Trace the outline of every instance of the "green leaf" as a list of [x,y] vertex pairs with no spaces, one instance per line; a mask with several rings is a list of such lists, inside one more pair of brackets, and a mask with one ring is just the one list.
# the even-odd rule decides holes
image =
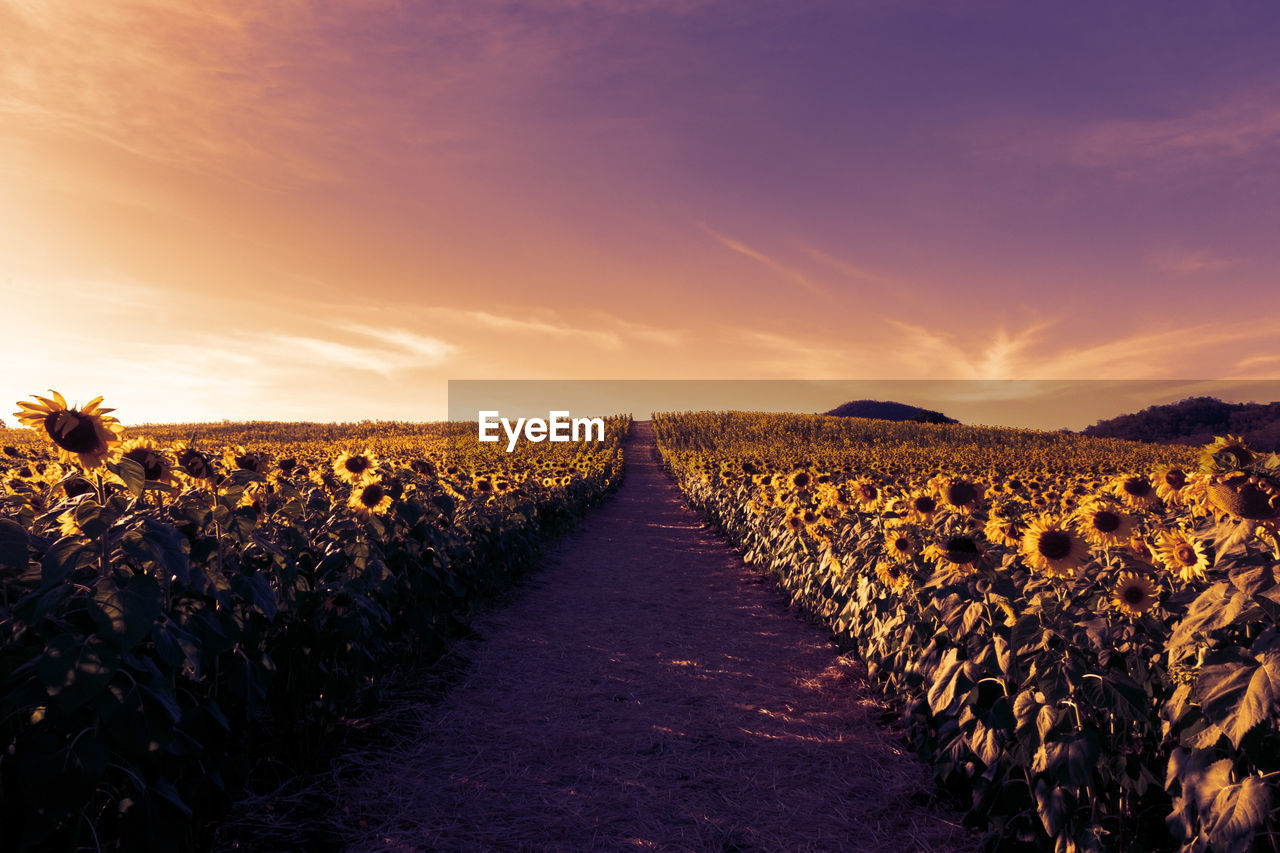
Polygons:
[[166,779],[160,778],[151,788],[151,792],[177,809],[187,817],[191,817],[193,813],[190,807],[183,801],[179,792],[173,784]]
[[61,634],[49,641],[40,662],[39,675],[48,695],[58,697],[67,708],[76,707],[104,690],[118,667],[120,656],[97,636],[91,636],[82,641],[70,634]]
[[1059,787],[1050,785],[1046,780],[1042,779],[1036,781],[1035,792],[1038,813],[1047,834],[1052,838],[1058,836],[1063,828],[1071,808],[1068,793]]
[[1202,821],[1208,824],[1208,838],[1213,850],[1226,850],[1240,841],[1247,841],[1266,820],[1270,809],[1270,794],[1266,784],[1260,777],[1250,775],[1238,784],[1221,788],[1214,799],[1208,815],[1202,815]]
[[1267,651],[1254,662],[1218,664],[1204,667],[1195,686],[1205,717],[1220,726],[1236,748],[1250,730],[1269,719],[1280,702],[1280,652]]
[[1256,596],[1276,585],[1275,569],[1271,564],[1261,566],[1246,566],[1232,570],[1229,577],[1232,584],[1242,592],[1250,596]]
[[26,571],[29,562],[28,543],[28,536],[25,529],[19,524],[9,519],[0,519],[0,568],[10,572]]
[[136,498],[142,495],[146,485],[145,469],[140,463],[126,457],[122,457],[116,461],[107,464],[107,468],[121,479],[130,495]]
[[128,651],[140,642],[151,632],[156,620],[163,608],[162,592],[157,582],[148,575],[135,575],[121,589],[109,578],[101,578],[96,585],[90,613],[101,632],[114,640],[121,651]]
[[42,585],[48,587],[58,584],[76,569],[92,560],[94,555],[90,549],[79,536],[68,536],[58,540],[50,547],[42,561]]

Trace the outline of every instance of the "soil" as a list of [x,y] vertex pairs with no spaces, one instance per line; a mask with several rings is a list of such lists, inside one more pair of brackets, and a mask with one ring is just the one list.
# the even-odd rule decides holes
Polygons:
[[464,651],[469,663],[444,696],[422,703],[419,730],[389,751],[362,754],[340,790],[348,849],[355,851],[881,851],[972,850],[975,837],[959,828],[959,816],[932,799],[929,773],[879,721],[889,706],[865,681],[862,667],[833,648],[828,632],[789,613],[782,595],[700,520],[656,462],[650,424],[637,423],[627,450],[627,476],[620,492],[568,536],[509,604],[480,616]]

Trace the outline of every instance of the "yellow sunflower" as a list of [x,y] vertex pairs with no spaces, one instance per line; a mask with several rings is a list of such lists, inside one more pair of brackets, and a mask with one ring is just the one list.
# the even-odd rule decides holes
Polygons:
[[1025,527],[1020,517],[1008,515],[1000,515],[993,512],[983,526],[983,534],[990,542],[1012,548],[1018,548],[1025,531]]
[[951,569],[966,573],[977,571],[986,551],[976,535],[967,533],[957,533],[939,538],[924,549],[924,556],[932,560],[941,569]]
[[851,502],[863,511],[873,511],[879,507],[882,502],[883,490],[871,480],[863,478],[856,481],[848,486],[848,494]]
[[1167,503],[1176,503],[1181,501],[1181,492],[1188,482],[1188,476],[1183,469],[1170,465],[1164,465],[1154,470],[1154,478],[1156,486],[1157,496]]
[[911,528],[901,525],[897,525],[886,529],[884,540],[885,552],[894,560],[900,562],[909,562],[914,555],[920,551],[920,543],[919,538]]
[[140,437],[125,441],[121,448],[121,457],[131,459],[143,468],[146,480],[169,484],[173,483],[173,473],[172,464],[162,448],[150,437]]
[[1254,454],[1247,447],[1241,437],[1228,435],[1224,437],[1217,437],[1214,442],[1203,447],[1199,457],[1201,467],[1203,471],[1226,472],[1233,471],[1248,465],[1254,461]]
[[1136,617],[1151,609],[1156,603],[1156,587],[1147,577],[1134,573],[1123,573],[1113,589],[1112,605],[1117,609],[1129,616]]
[[1215,478],[1206,486],[1207,502],[1218,514],[1225,514],[1233,519],[1261,521],[1280,518],[1280,488],[1268,478],[1239,472],[1234,472],[1224,476]]
[[906,509],[909,517],[918,523],[927,524],[933,520],[941,508],[938,499],[932,495],[924,492],[918,492],[906,497]]
[[1111,491],[1128,506],[1134,509],[1152,509],[1160,502],[1155,487],[1145,475],[1135,474],[1118,476],[1111,485]]
[[1022,554],[1031,567],[1050,577],[1073,577],[1078,569],[1086,565],[1091,559],[1089,547],[1071,525],[1059,516],[1042,515],[1028,525],[1021,544]]
[[367,449],[357,452],[345,452],[336,459],[332,466],[335,473],[340,479],[350,484],[355,485],[371,477],[378,466],[378,459],[374,453]]
[[983,489],[971,481],[956,477],[947,477],[937,484],[937,490],[942,502],[949,508],[959,512],[966,513],[970,512],[978,506],[983,495]]
[[895,593],[901,593],[911,586],[913,579],[913,575],[910,568],[895,560],[882,559],[876,562],[875,573],[882,584]]
[[213,462],[209,455],[197,449],[186,441],[178,441],[172,448],[180,473],[199,484],[209,485],[217,479],[218,475]]
[[1181,530],[1165,530],[1158,535],[1155,556],[1171,573],[1177,574],[1184,583],[1205,579],[1205,574],[1210,562],[1205,543]]
[[42,429],[57,448],[60,459],[68,463],[78,463],[86,470],[98,467],[114,454],[124,428],[109,413],[115,410],[100,407],[101,395],[79,409],[70,407],[60,393],[52,390],[53,399],[33,395],[39,404],[20,400],[17,404],[21,410],[13,414],[21,424],[34,429]]
[[367,481],[353,488],[348,505],[356,515],[364,518],[385,513],[392,503],[392,498],[382,483],[377,479]]
[[1122,546],[1128,543],[1134,532],[1134,522],[1132,518],[1110,502],[1097,498],[1083,502],[1076,513],[1078,529],[1094,546],[1110,547]]

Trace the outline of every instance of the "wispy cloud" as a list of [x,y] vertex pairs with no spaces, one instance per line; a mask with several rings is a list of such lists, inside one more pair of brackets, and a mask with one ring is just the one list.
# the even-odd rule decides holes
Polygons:
[[1042,322],[1012,333],[1004,326],[998,327],[988,340],[978,342],[976,346],[967,347],[953,334],[886,317],[885,322],[900,333],[900,340],[894,348],[897,358],[910,367],[917,376],[983,380],[994,380],[1012,378],[1022,371],[1027,354],[1036,343],[1040,333],[1053,324]]
[[1238,96],[1220,104],[1190,111],[1181,115],[1157,118],[1112,119],[1100,122],[1074,136],[1069,147],[1069,156],[1076,163],[1088,166],[1129,166],[1144,163],[1175,164],[1246,157],[1271,150],[1280,145],[1280,99],[1273,93],[1258,93],[1248,96]]
[[1182,275],[1190,275],[1207,272],[1214,272],[1232,267],[1240,262],[1235,259],[1220,257],[1207,250],[1196,250],[1171,247],[1153,251],[1148,257],[1148,263],[1157,269]]
[[786,265],[763,253],[741,242],[724,235],[702,223],[701,228],[719,243],[732,251],[751,259],[773,271],[785,280],[816,294],[826,294],[826,289],[811,281],[802,271]]

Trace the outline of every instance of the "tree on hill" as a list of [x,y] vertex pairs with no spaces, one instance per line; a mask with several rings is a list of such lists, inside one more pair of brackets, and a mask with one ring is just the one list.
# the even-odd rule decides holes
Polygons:
[[1262,451],[1280,450],[1280,402],[1264,403],[1228,403],[1213,397],[1190,397],[1176,403],[1152,406],[1137,412],[1099,421],[1082,432],[1087,435],[1164,443],[1198,444],[1212,442],[1215,436],[1230,434],[1241,436],[1250,447]]
[[845,403],[825,413],[829,416],[853,417],[897,421],[912,421],[926,423],[952,424],[960,423],[940,412],[891,401],[858,400]]

